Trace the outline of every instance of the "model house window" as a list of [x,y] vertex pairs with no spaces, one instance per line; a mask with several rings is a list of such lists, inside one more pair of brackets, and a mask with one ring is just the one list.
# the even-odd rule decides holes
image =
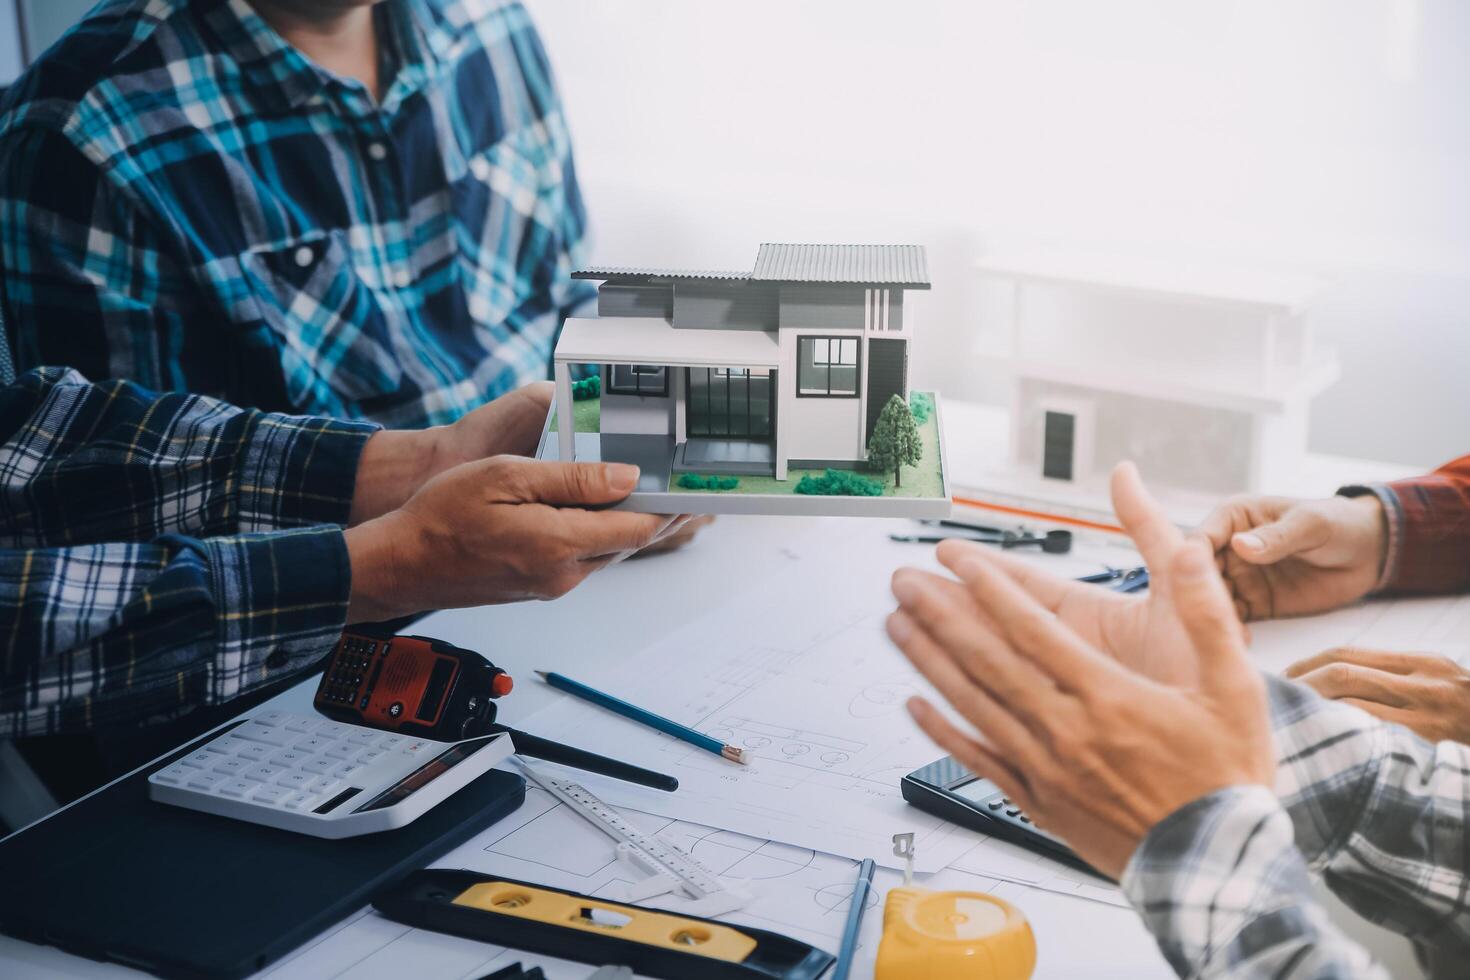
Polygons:
[[666,396],[668,392],[667,370],[664,366],[648,365],[612,365],[610,373],[610,378],[607,390],[610,394],[650,396]]
[[813,397],[858,397],[858,339],[851,337],[799,337],[798,342],[798,395]]

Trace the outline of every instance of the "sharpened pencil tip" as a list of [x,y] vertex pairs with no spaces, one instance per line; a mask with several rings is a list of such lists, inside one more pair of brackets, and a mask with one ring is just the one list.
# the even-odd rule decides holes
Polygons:
[[540,678],[544,681],[548,676],[549,671],[539,670],[535,670],[534,673]]

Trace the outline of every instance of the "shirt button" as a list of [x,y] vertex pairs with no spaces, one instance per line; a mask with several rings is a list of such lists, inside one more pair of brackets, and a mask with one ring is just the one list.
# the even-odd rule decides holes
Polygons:
[[279,669],[285,666],[288,660],[288,655],[284,649],[278,648],[269,654],[265,661],[265,667],[272,669]]
[[383,143],[375,141],[369,144],[367,148],[368,155],[372,160],[380,162],[386,159],[388,152],[386,147]]
[[400,268],[395,273],[394,278],[394,282],[398,289],[405,289],[411,286],[413,282],[413,274],[411,270],[407,268]]
[[294,252],[294,260],[299,267],[305,268],[311,265],[314,260],[314,251],[308,246],[301,246]]

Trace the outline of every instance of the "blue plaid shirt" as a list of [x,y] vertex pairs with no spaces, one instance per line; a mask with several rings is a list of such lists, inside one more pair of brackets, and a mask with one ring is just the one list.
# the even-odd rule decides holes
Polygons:
[[201,396],[152,393],[125,381],[91,385],[73,370],[49,368],[30,371],[0,393],[0,737],[43,734],[166,717],[204,704],[217,704],[313,667],[332,647],[344,625],[350,589],[350,565],[340,525],[347,521],[360,453],[375,425],[277,415],[237,408]]
[[383,87],[381,104],[359,83],[328,74],[283,40],[242,0],[107,0],[41,58],[0,107],[0,284],[21,370],[43,364],[69,364],[92,378],[125,378],[159,390],[192,391],[267,410],[373,420],[398,428],[444,423],[526,382],[547,377],[551,350],[564,316],[592,293],[568,275],[579,259],[586,225],[567,130],[545,52],[526,11],[517,3],[488,0],[389,0],[376,9]]

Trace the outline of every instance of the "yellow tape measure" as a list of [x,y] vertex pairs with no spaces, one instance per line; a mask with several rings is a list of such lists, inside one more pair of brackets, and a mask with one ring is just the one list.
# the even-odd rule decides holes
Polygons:
[[990,894],[952,891],[937,892],[908,886],[890,889],[884,909],[883,933],[876,962],[875,980],[926,980],[961,976],[968,980],[1028,980],[1035,967],[1037,954],[1034,936],[1025,916],[1011,903]]
[[904,887],[890,889],[885,905],[882,937],[876,961],[875,980],[937,980],[960,976],[968,980],[1028,980],[1034,971],[1037,955],[1034,935],[1024,915],[1011,903],[989,894],[957,891],[938,892],[913,887],[914,833],[894,834],[894,854],[905,859]]

